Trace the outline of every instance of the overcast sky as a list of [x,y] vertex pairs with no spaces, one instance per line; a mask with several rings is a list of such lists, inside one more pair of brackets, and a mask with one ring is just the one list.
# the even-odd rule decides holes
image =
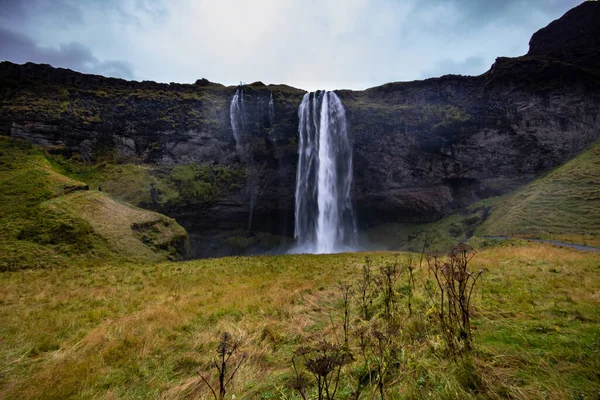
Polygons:
[[583,0],[218,0],[0,0],[0,59],[21,63],[30,61],[128,79],[191,83],[200,78],[229,85],[245,82],[284,83],[307,90],[326,89],[362,89],[394,81],[405,81],[450,74],[477,75],[486,71],[497,56],[517,56],[527,53],[530,36]]

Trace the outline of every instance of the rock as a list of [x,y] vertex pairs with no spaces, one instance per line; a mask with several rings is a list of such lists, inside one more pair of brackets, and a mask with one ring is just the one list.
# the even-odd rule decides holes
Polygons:
[[532,37],[529,43],[530,48],[527,54],[531,56],[542,55],[555,57],[577,65],[596,69],[600,68],[600,3],[596,1],[584,1],[583,3],[567,12],[563,17],[551,23],[546,27],[536,32]]

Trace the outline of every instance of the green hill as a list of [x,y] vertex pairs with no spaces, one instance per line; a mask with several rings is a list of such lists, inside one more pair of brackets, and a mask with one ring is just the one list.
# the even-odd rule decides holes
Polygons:
[[187,232],[173,220],[160,214],[140,209],[112,198],[105,193],[89,190],[87,185],[57,172],[42,152],[28,143],[0,136],[0,237],[0,269],[37,268],[60,265],[74,258],[132,257],[140,259],[159,260],[183,255],[186,250]]
[[372,243],[390,249],[400,248],[420,252],[424,246],[432,250],[447,250],[460,241],[465,241],[472,237],[497,236],[549,239],[595,246],[600,246],[600,141],[597,141],[582,153],[570,161],[508,195],[485,199],[436,222],[427,224],[387,224],[369,230],[366,235]]
[[597,141],[584,152],[570,161],[510,195],[500,198],[493,202],[491,213],[476,233],[480,235],[498,235],[549,238],[600,245],[600,141]]

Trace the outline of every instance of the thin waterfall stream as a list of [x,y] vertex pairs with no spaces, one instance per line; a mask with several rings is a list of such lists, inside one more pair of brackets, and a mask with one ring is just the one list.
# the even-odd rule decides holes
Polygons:
[[252,231],[253,223],[254,210],[258,191],[258,175],[254,163],[254,159],[251,150],[247,149],[247,145],[244,137],[246,129],[246,113],[245,106],[244,91],[242,87],[238,87],[230,103],[230,121],[236,146],[236,152],[245,166],[245,170],[247,178],[247,187],[249,203],[248,231]]

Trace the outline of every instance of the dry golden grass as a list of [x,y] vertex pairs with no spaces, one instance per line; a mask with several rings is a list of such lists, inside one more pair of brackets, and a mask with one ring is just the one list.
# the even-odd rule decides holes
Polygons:
[[48,201],[42,204],[51,212],[60,211],[67,213],[74,213],[89,223],[95,233],[109,243],[109,247],[115,250],[118,254],[128,257],[146,257],[156,260],[163,258],[163,254],[157,252],[152,248],[141,241],[139,236],[132,228],[135,224],[140,225],[149,224],[157,229],[158,237],[157,245],[165,245],[180,236],[186,236],[185,230],[172,219],[158,213],[141,209],[113,199],[105,193],[94,191],[84,191],[75,193]]
[[[210,364],[221,333],[227,331],[241,342],[241,351],[248,354],[229,393],[241,398],[297,398],[285,385],[291,373],[290,360],[294,349],[312,339],[340,340],[340,301],[336,283],[355,281],[366,254],[237,257],[176,263],[101,265],[39,271],[31,270],[0,274],[0,310],[2,346],[0,350],[0,398],[17,399],[64,398],[157,398],[168,399],[211,398],[197,371],[210,376]],[[600,389],[594,370],[600,358],[600,255],[536,244],[513,246],[509,245],[480,251],[471,267],[489,269],[476,296],[475,363],[482,384],[477,394],[460,384],[462,369],[438,354],[441,344],[435,335],[423,342],[407,342],[402,369],[390,398],[430,397],[435,398],[564,398],[589,395]],[[371,253],[374,266],[393,260],[391,253]],[[426,307],[428,298],[420,290],[414,301],[415,308]],[[419,285],[427,279],[427,271],[421,268],[416,274]],[[339,398],[347,398],[350,388],[344,385]],[[406,329],[413,325],[407,318]]]

